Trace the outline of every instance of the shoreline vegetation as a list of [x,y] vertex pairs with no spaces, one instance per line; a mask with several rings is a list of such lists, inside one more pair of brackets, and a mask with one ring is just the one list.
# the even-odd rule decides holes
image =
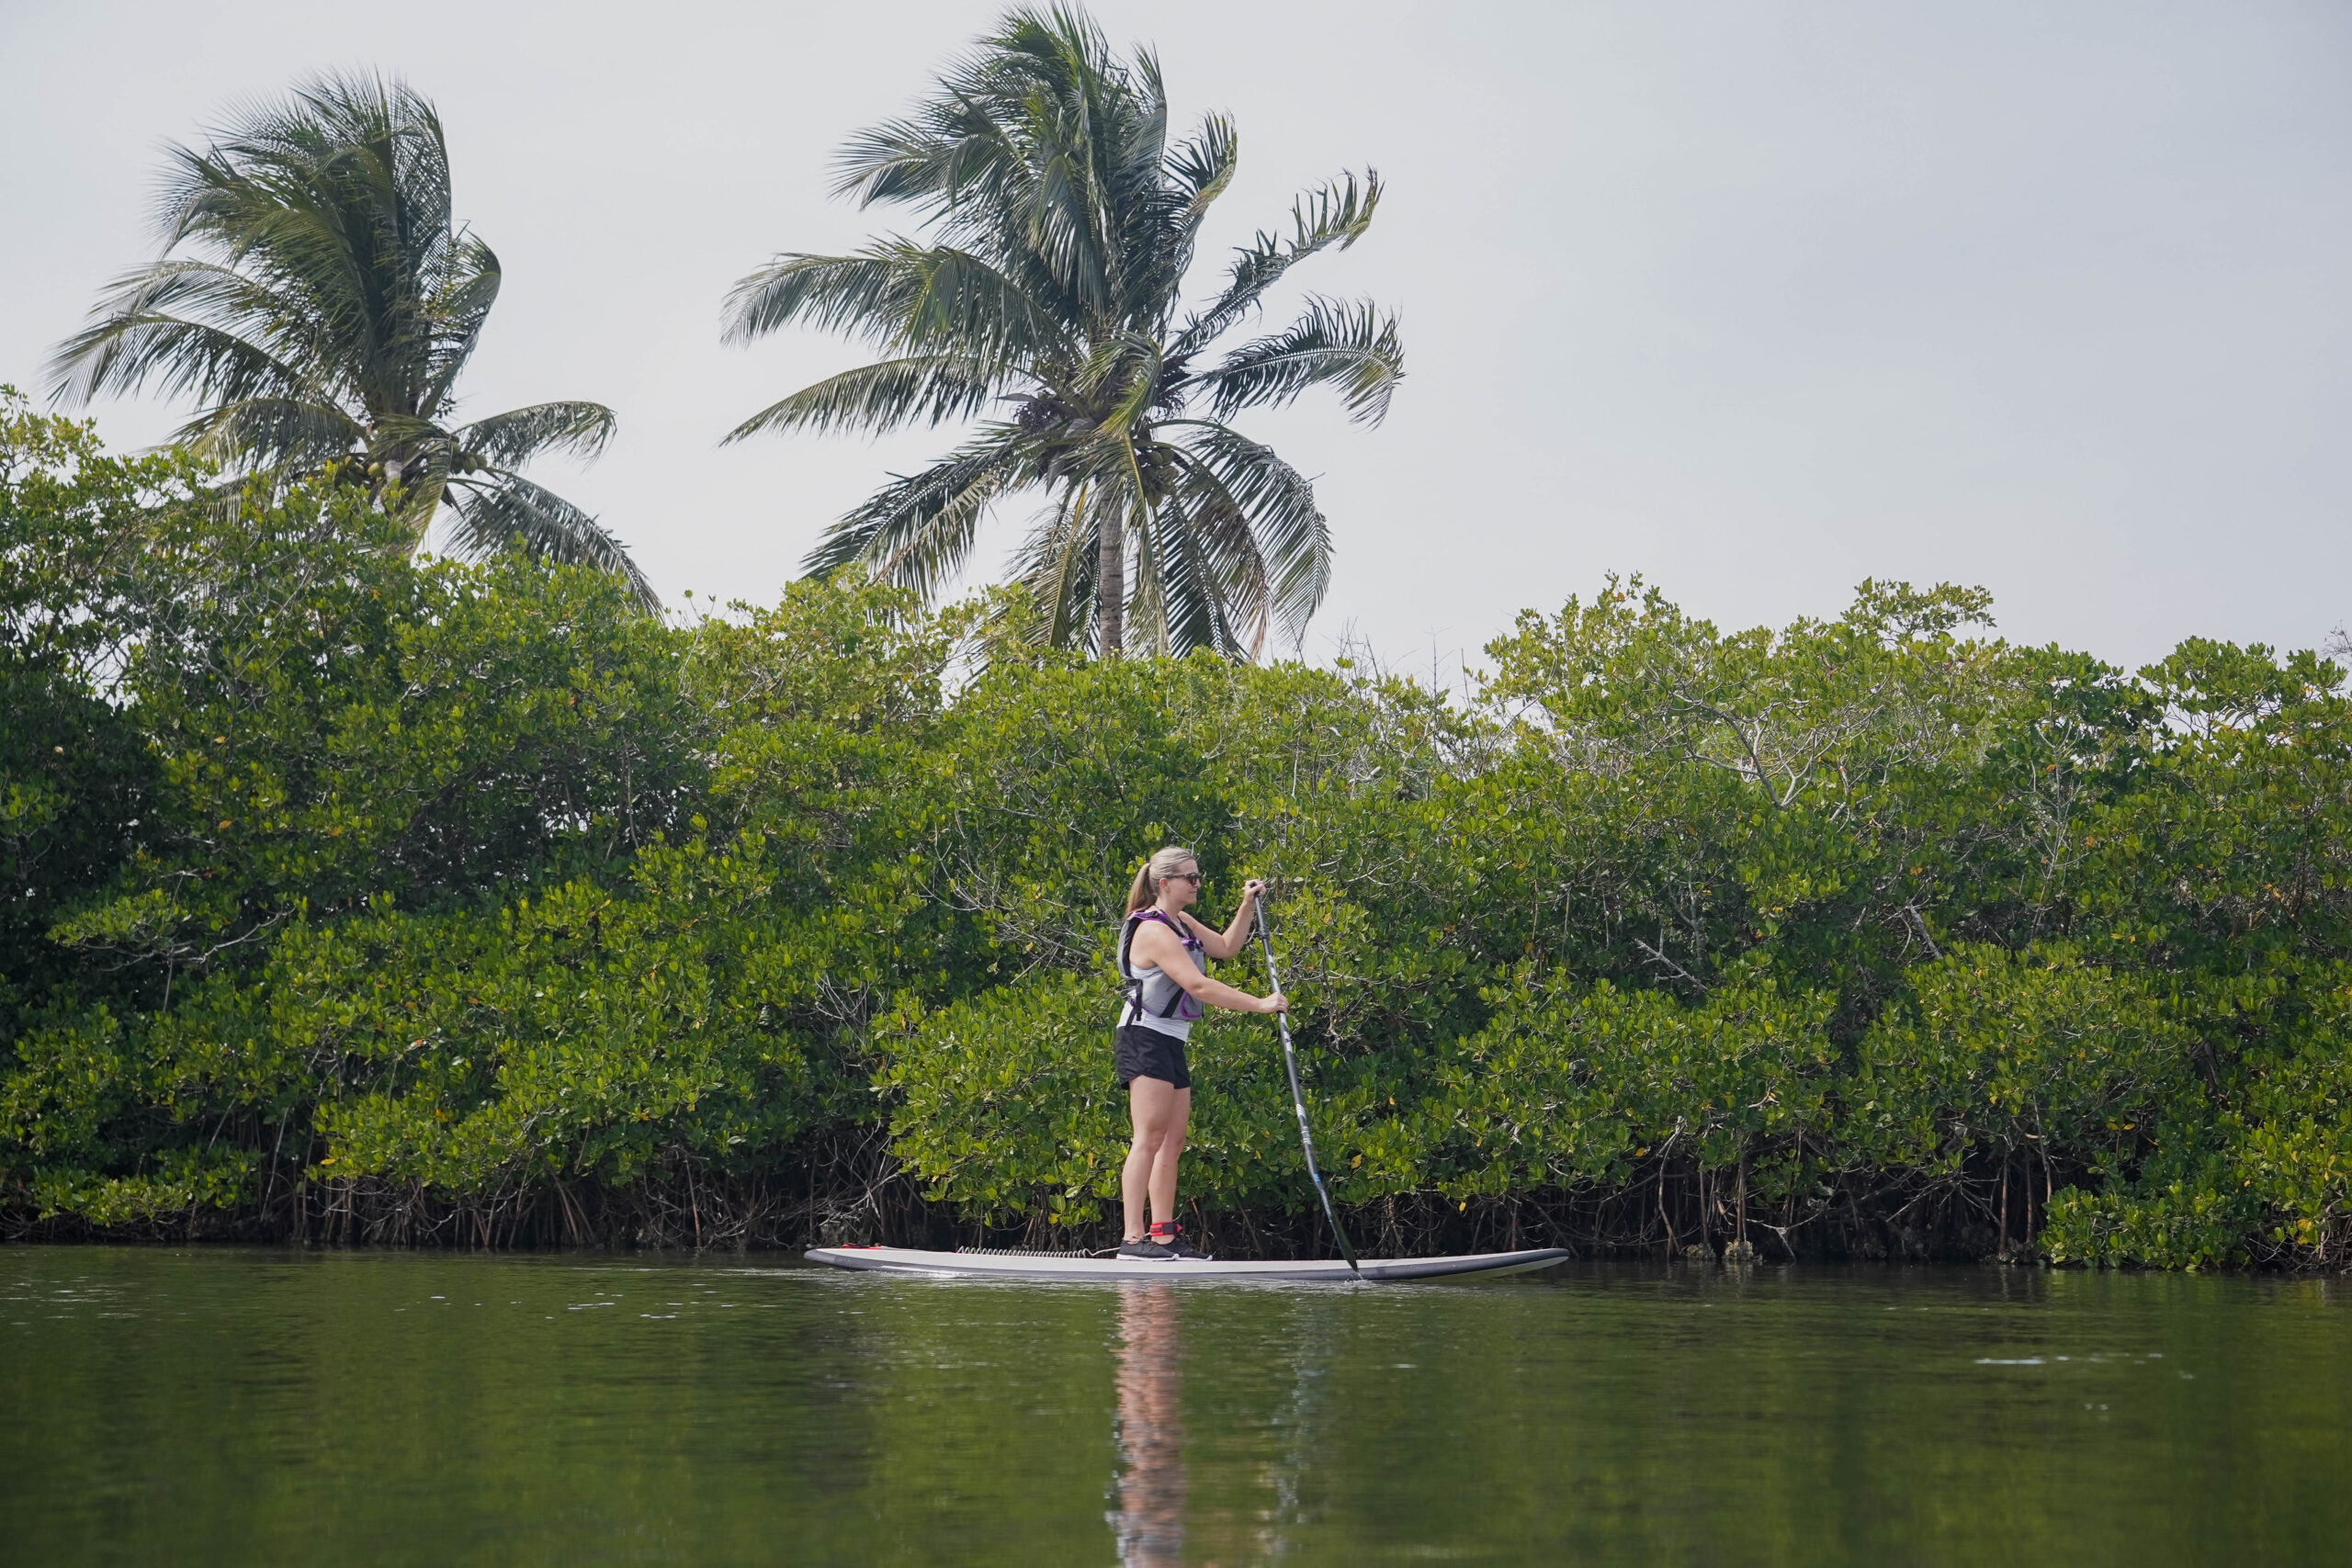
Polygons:
[[[1252,874],[1271,879],[1318,1145],[1350,1227],[1367,1254],[1557,1244],[1592,1252],[2337,1269],[2352,1261],[2352,701],[2334,663],[2197,639],[2134,674],[2075,651],[2000,642],[1981,591],[1865,582],[1841,618],[1724,633],[1634,579],[1520,622],[1487,647],[1487,675],[1452,697],[1371,665],[1080,655],[1038,646],[1036,598],[1017,585],[943,610],[846,571],[719,615],[658,616],[612,575],[512,548],[467,564],[416,557],[398,505],[335,473],[220,504],[211,471],[185,453],[111,457],[90,430],[6,400],[0,424],[0,1235],[454,1246],[801,1246],[823,1239],[1101,1247],[1112,1235],[1125,1121],[1109,1066],[1117,903],[1141,854],[1170,840],[1198,846],[1215,910]],[[1204,1094],[1184,1188],[1202,1231],[1229,1255],[1320,1250],[1270,1024],[1220,1017],[1195,1033]]]

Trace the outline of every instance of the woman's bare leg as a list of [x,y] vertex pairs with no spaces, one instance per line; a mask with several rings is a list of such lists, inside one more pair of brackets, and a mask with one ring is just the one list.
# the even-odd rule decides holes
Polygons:
[[[1158,1160],[1172,1120],[1181,1149],[1185,1113],[1189,1105],[1189,1093],[1162,1079],[1137,1077],[1129,1083],[1134,1140],[1121,1173],[1125,1217],[1124,1238],[1134,1241],[1147,1233],[1146,1198],[1159,1198]],[[1167,1200],[1170,1210],[1173,1208],[1173,1159],[1169,1160]]]
[[1185,1146],[1188,1130],[1190,1089],[1170,1089],[1170,1110],[1149,1169],[1148,1190],[1152,1218],[1160,1221],[1175,1220],[1178,1160]]

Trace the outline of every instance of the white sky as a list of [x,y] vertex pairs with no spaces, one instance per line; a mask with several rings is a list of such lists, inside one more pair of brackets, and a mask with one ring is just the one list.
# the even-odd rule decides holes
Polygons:
[[[1243,422],[1319,481],[1340,548],[1334,592],[1306,646],[1315,657],[1348,626],[1406,662],[1478,648],[1523,606],[1555,608],[1611,570],[1645,573],[1688,609],[1733,626],[1836,613],[1866,575],[1987,585],[2006,634],[2138,663],[2191,634],[2307,647],[2352,615],[2352,16],[2343,4],[1667,4],[1102,3],[1095,10],[1115,40],[1158,47],[1182,121],[1213,107],[1238,117],[1244,164],[1204,248],[1199,289],[1215,285],[1227,244],[1285,220],[1292,192],[1349,167],[1379,166],[1390,193],[1365,241],[1293,275],[1317,291],[1369,295],[1402,311],[1410,374],[1384,428],[1348,425],[1329,399]],[[728,427],[783,392],[855,361],[854,345],[809,334],[722,349],[718,309],[728,285],[776,251],[844,249],[906,219],[826,201],[831,154],[852,130],[901,110],[1000,6],[918,0],[886,5],[322,4],[0,1],[0,377],[29,389],[108,276],[145,257],[158,149],[322,66],[399,72],[437,101],[451,140],[459,213],[501,254],[506,287],[464,389],[469,412],[568,396],[612,404],[621,434],[596,465],[535,469],[626,538],[662,592],[772,597],[826,525],[881,480],[947,447],[952,430],[873,443],[797,436],[718,449]],[[156,441],[185,413],[149,400],[94,411],[118,446]],[[975,570],[988,576],[1026,516],[1001,519]]]

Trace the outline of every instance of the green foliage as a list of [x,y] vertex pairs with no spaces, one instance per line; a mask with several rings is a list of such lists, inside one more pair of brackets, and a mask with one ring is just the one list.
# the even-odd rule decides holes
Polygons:
[[[1990,637],[1979,592],[1867,584],[1839,619],[1726,635],[1634,581],[1521,622],[1490,648],[1491,680],[1458,700],[1377,671],[1188,658],[1089,662],[1026,641],[1017,596],[929,613],[912,591],[842,575],[693,622],[648,618],[609,575],[511,553],[469,565],[415,559],[400,520],[337,483],[248,493],[229,516],[189,459],[108,457],[84,425],[0,410],[0,1215],[114,1227],[300,1212],[310,1194],[406,1206],[788,1185],[813,1213],[852,1208],[894,1179],[964,1219],[1053,1229],[1102,1224],[1126,1139],[1112,1065],[1110,945],[1134,866],[1162,841],[1198,850],[1214,913],[1253,874],[1270,877],[1318,1145],[1340,1201],[1378,1214],[1583,1216],[1597,1238],[1683,1240],[1767,1224],[1796,1248],[1868,1247],[1929,1215],[1945,1249],[2167,1267],[2352,1262],[2352,708],[2340,671],[2312,657],[2195,642],[2138,674]],[[1205,1211],[1300,1212],[1309,1200],[1271,1027],[1216,1016],[1195,1032],[1196,1116],[1183,1190]],[[1254,954],[1226,977],[1261,989]]]
[[156,781],[154,764],[136,731],[100,694],[120,660],[124,579],[140,570],[149,509],[187,496],[202,473],[177,456],[129,460],[106,456],[88,425],[33,415],[15,389],[0,386],[0,1032],[10,1027],[5,1005],[33,1006],[69,978],[73,966],[46,935],[75,893],[109,874]]
[[1743,1171],[1760,1147],[1792,1153],[1806,1134],[1826,1135],[1834,1122],[1827,1099],[1835,1059],[1826,1032],[1827,998],[1784,995],[1768,975],[1739,976],[1692,1008],[1660,991],[1621,991],[1605,979],[1588,987],[1522,965],[1496,994],[1494,1020],[1441,1065],[1412,1134],[1425,1175],[1394,1152],[1381,1162],[1384,1175],[1435,1182],[1448,1196],[1498,1196],[1520,1190],[1630,1179],[1641,1160],[1683,1155],[1702,1169]]
[[514,1180],[585,1178],[624,1185],[672,1150],[722,1168],[793,1140],[828,1108],[794,1015],[809,1002],[829,953],[823,933],[808,932],[777,908],[761,840],[729,854],[658,848],[639,855],[632,886],[612,891],[578,880],[498,911],[413,918],[391,912],[294,933],[278,945],[262,986],[236,993],[232,1010],[266,999],[266,1018],[229,1016],[197,1031],[208,1046],[262,1032],[332,1076],[336,1091],[317,1111],[328,1159],[428,1188],[475,1191]]
[[2008,1153],[2060,1147],[2106,1171],[2121,1170],[2147,1141],[2163,1111],[2195,1093],[2189,1057],[2190,1040],[2144,975],[2086,964],[2069,948],[2039,947],[2018,954],[1991,945],[1970,945],[1909,972],[1910,997],[1883,1016],[1860,1042],[1849,1128],[1859,1150],[1879,1164],[1955,1173],[1970,1150],[1990,1145]]

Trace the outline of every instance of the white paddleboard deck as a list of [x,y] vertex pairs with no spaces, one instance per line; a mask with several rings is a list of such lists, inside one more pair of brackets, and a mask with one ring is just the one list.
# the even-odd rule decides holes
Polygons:
[[[1032,1254],[934,1251],[881,1247],[841,1247],[812,1249],[804,1254],[808,1260],[842,1269],[942,1277],[1066,1280],[1175,1280],[1347,1281],[1356,1277],[1344,1260],[1150,1260]],[[1520,1272],[1547,1268],[1570,1257],[1566,1249],[1546,1248],[1447,1257],[1359,1260],[1362,1280],[1386,1281]]]

